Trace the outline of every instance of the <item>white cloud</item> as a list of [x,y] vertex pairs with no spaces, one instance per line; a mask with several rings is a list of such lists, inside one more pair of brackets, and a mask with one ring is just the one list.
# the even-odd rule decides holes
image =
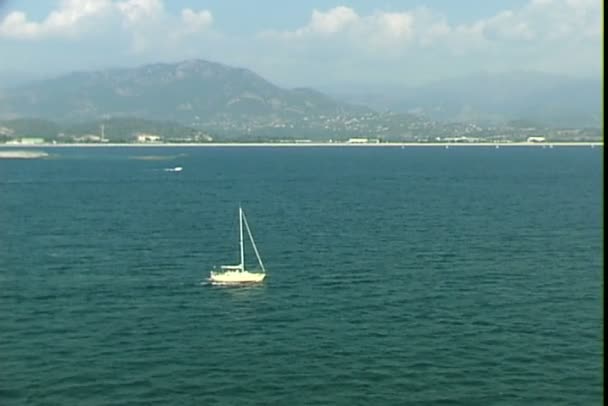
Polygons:
[[213,21],[212,14],[208,10],[204,10],[197,12],[187,8],[182,10],[181,16],[185,29],[190,32],[198,32],[203,31],[209,28]]
[[356,23],[359,19],[359,15],[350,8],[342,6],[331,9],[324,13],[317,10],[313,10],[312,17],[309,25],[298,32],[303,33],[309,32],[311,33],[332,34],[342,31],[350,25]]
[[100,15],[107,11],[111,4],[109,0],[65,0],[61,2],[59,9],[51,12],[44,20],[39,22],[29,21],[25,13],[18,11],[14,11],[8,14],[0,23],[0,38],[4,37],[22,39],[36,39],[53,36],[72,36],[85,28],[86,20],[92,17]]
[[507,10],[499,13],[495,16],[481,22],[483,26],[483,35],[490,40],[529,40],[534,38],[534,34],[526,21],[518,16],[511,10]]
[[[548,67],[561,57],[576,60],[574,53],[579,52],[586,57],[577,62],[569,61],[569,70],[586,69],[585,64],[596,70],[599,66],[601,30],[601,2],[597,0],[530,0],[526,5],[515,9],[503,10],[479,20],[457,24],[451,23],[446,15],[425,7],[390,12],[379,10],[365,16],[348,7],[338,7],[323,11],[314,10],[308,23],[304,26],[288,31],[265,31],[259,36],[266,41],[274,42],[290,56],[300,53],[306,59],[325,58],[329,55],[334,59],[333,63],[348,66],[348,60],[352,66],[375,63],[380,68],[387,63],[411,65],[411,61],[432,61],[448,70],[452,63],[463,64],[462,58],[466,58],[472,69],[524,69],[542,66]],[[597,60],[588,60],[595,50],[598,56]]]
[[[598,35],[601,27],[600,0],[531,0],[528,4],[517,10],[504,10],[495,15],[466,24],[450,25],[444,15],[432,13],[428,8],[420,8],[399,12],[389,12],[379,11],[363,17],[350,8],[342,6],[324,11],[313,10],[309,24],[291,31],[265,31],[262,36],[286,39],[314,38],[319,33],[341,39],[347,38],[364,46],[370,45],[370,41],[361,40],[373,38],[372,45],[377,46],[380,40],[393,46],[398,39],[401,46],[410,45],[409,41],[415,40],[417,45],[428,45],[441,39],[448,43],[455,43],[446,37],[453,32],[462,41],[471,41],[478,44],[484,41],[529,41],[537,39],[553,40],[568,35],[574,35],[575,39],[583,35]],[[461,44],[463,48],[470,48],[465,44]]]
[[[147,42],[145,37],[154,32],[162,31],[166,33],[166,37],[173,37],[186,31],[191,32],[201,32],[208,28],[213,22],[211,13],[207,10],[195,11],[189,8],[183,9],[180,17],[171,15],[166,11],[162,0],[126,0],[122,1],[100,0],[62,0],[59,4],[57,9],[49,13],[47,17],[40,21],[30,20],[26,14],[20,11],[12,11],[0,21],[0,38],[8,38],[24,40],[43,40],[54,37],[65,38],[78,38],[78,34],[91,33],[100,26],[91,23],[97,20],[104,20],[106,29],[110,30],[115,26],[115,22],[120,22],[127,33],[132,35],[135,49],[141,49]],[[104,33],[98,32],[99,36]]]
[[28,22],[25,14],[19,11],[9,13],[5,18],[0,26],[0,35],[8,37],[17,37],[26,38],[35,36],[40,30],[39,24]]
[[414,18],[412,14],[408,13],[379,13],[373,18],[383,34],[389,37],[401,39],[406,39],[412,35]]
[[[129,65],[145,62],[164,61],[197,57],[249,67],[272,79],[312,82],[320,76],[329,81],[342,78],[373,77],[396,81],[484,70],[536,69],[562,73],[601,72],[602,4],[600,0],[529,0],[524,6],[500,11],[476,20],[456,23],[440,10],[423,7],[364,13],[352,7],[339,6],[323,10],[313,9],[304,25],[282,31],[269,29],[252,36],[224,35],[215,30],[214,17],[210,11],[190,8],[173,11],[168,8],[169,0],[58,0],[56,9],[41,19],[35,19],[21,11],[15,10],[0,18],[0,50],[3,56],[11,53],[20,57],[6,58],[3,68],[19,70],[18,63],[45,66],[47,60],[54,59],[56,65],[63,67],[69,58],[82,64],[77,68],[86,68],[85,63],[95,66],[102,54],[104,66]],[[112,50],[105,53],[97,52],[100,47]],[[53,48],[48,44],[61,45],[62,49]]]
[[164,6],[161,0],[126,0],[128,1],[119,2],[115,4],[116,7],[121,13],[128,23],[135,24],[151,20],[149,19],[156,19],[164,13]]
[[330,36],[336,34],[343,33],[356,24],[360,18],[354,10],[348,7],[343,6],[340,6],[330,9],[325,12],[313,9],[309,23],[305,26],[299,28],[292,31],[281,31],[267,30],[259,33],[259,37],[266,38],[301,39],[312,37],[317,37]]
[[355,41],[366,39],[375,41],[379,37],[383,37],[388,40],[401,39],[406,39],[412,34],[413,14],[405,12],[397,13],[380,11],[368,16],[360,16],[350,7],[340,6],[328,10],[324,12],[314,9],[308,24],[292,31],[267,31],[260,33],[263,38],[299,39],[338,36],[346,36]]

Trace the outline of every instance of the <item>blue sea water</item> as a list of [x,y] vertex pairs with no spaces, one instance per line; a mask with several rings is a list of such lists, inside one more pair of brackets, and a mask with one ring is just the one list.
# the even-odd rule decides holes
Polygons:
[[[306,148],[49,148],[49,160],[0,160],[0,405],[392,405],[415,404],[493,405],[590,405],[602,403],[603,311],[603,232],[602,149],[578,148]],[[263,285],[233,288],[211,287],[203,282],[212,266],[238,262],[237,207],[242,203],[269,275]],[[163,155],[167,160],[138,160],[145,155]],[[163,168],[183,166],[183,172],[163,172]]]

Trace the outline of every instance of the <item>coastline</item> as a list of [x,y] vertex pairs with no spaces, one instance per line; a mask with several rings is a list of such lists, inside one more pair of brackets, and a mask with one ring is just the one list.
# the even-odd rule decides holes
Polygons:
[[201,147],[205,148],[224,147],[342,147],[351,147],[355,148],[370,147],[378,148],[395,147],[453,147],[457,148],[462,147],[547,147],[573,147],[577,146],[588,147],[603,147],[604,142],[547,142],[541,143],[519,142],[499,142],[441,143],[415,143],[409,142],[397,143],[365,143],[311,142],[307,143],[295,142],[283,142],[279,143],[263,142],[258,143],[226,142],[221,143],[216,143],[61,143],[19,144],[0,144],[0,148],[6,148],[11,149],[22,148],[73,147],[90,147],[94,148],[105,147],[126,147],[130,148],[137,147],[153,148],[164,147]]

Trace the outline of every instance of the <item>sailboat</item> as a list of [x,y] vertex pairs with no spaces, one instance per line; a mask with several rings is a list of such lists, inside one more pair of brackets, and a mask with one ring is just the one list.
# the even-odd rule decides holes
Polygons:
[[[240,263],[237,265],[222,265],[220,272],[210,271],[209,281],[213,284],[223,285],[234,284],[259,283],[263,281],[266,275],[266,271],[258,251],[250,229],[246,218],[243,209],[239,206],[239,232],[240,254]],[[260,271],[252,272],[248,271],[245,267],[244,240],[243,225],[244,225],[256,255],[261,272]]]

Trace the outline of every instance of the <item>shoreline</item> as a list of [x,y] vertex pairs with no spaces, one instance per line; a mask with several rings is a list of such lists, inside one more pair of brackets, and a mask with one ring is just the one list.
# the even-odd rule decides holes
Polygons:
[[388,147],[478,147],[551,147],[575,146],[597,147],[603,147],[604,142],[548,142],[540,143],[518,142],[490,142],[452,143],[448,142],[444,143],[414,143],[410,142],[396,143],[362,143],[312,142],[308,143],[294,142],[271,143],[267,142],[251,143],[234,142],[216,143],[62,143],[20,144],[0,144],[0,149],[5,148],[11,149],[18,148],[76,147],[89,147],[93,148],[108,147],[125,147],[129,148],[138,147],[150,148],[169,147],[201,147],[205,148],[230,147],[355,147],[373,147],[377,148]]

